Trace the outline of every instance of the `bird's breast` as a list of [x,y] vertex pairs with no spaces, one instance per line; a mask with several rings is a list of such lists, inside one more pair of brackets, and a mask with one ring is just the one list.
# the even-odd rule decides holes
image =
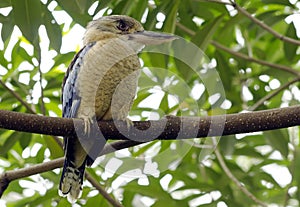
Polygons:
[[122,91],[124,95],[129,96],[133,99],[137,85],[139,72],[135,72],[140,69],[140,63],[136,52],[125,42],[119,39],[114,39],[116,40],[99,41],[89,50],[83,59],[82,67],[78,75],[77,87],[79,91],[79,95],[81,98],[81,103],[78,112],[78,117],[91,117],[96,116],[96,119],[101,119],[109,109],[111,105],[111,102],[118,86],[123,80],[126,80],[125,87],[128,87],[128,90],[124,90],[124,85]]

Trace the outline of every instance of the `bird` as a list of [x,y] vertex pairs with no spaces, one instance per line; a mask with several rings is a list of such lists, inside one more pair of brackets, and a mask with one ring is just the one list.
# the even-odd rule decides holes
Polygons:
[[111,15],[101,17],[88,23],[83,39],[83,47],[74,57],[67,70],[64,77],[62,87],[62,117],[67,118],[75,118],[82,119],[84,124],[83,135],[64,137],[64,154],[65,158],[61,177],[59,185],[59,194],[67,198],[69,202],[75,203],[82,193],[82,187],[84,174],[86,166],[91,166],[95,159],[99,154],[107,141],[103,138],[97,138],[100,133],[92,133],[98,129],[97,121],[104,120],[118,120],[126,122],[129,126],[133,124],[127,117],[133,103],[134,98],[136,94],[139,75],[141,66],[138,55],[146,45],[154,45],[161,44],[172,41],[178,38],[174,35],[144,30],[142,24],[134,18],[123,15]]

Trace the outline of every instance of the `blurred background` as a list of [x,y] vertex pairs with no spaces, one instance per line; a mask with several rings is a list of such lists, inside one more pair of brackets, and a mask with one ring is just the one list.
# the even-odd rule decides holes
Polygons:
[[[0,109],[51,116],[61,116],[60,98],[62,81],[66,70],[76,52],[82,47],[82,39],[87,23],[104,15],[119,14],[128,15],[140,21],[146,30],[158,31],[175,34],[196,45],[205,55],[199,62],[199,67],[196,71],[185,63],[175,58],[177,53],[188,53],[188,47],[162,46],[161,50],[168,50],[172,55],[145,52],[140,55],[143,67],[139,83],[139,90],[130,114],[131,120],[142,120],[159,119],[168,114],[179,116],[197,116],[234,113],[291,106],[299,104],[300,96],[299,84],[300,76],[299,54],[300,16],[300,1],[292,0],[236,0],[237,7],[233,7],[231,1],[199,0],[133,0],[76,0],[72,1],[56,0],[0,0]],[[101,157],[88,171],[111,196],[126,206],[215,206],[219,207],[234,206],[300,206],[300,167],[299,126],[286,129],[221,137],[215,152],[211,138],[182,141],[155,141]],[[57,141],[61,139],[49,136],[4,130],[0,130],[0,172],[26,167],[58,158],[63,156],[63,151]],[[57,192],[60,174],[58,169],[11,182],[0,201],[0,206],[68,206],[66,199],[60,198]],[[85,181],[82,198],[73,206],[112,206],[89,182]],[[199,71],[206,67],[214,68],[218,75],[211,79],[202,79]],[[210,93],[207,88],[217,88],[220,92]],[[208,153],[200,153],[208,149]],[[219,88],[218,81],[222,83]]]

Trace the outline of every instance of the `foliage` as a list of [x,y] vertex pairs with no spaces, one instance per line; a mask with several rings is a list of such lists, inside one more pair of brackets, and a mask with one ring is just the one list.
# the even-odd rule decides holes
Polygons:
[[[139,91],[130,115],[136,119],[143,120],[149,119],[152,112],[158,119],[167,114],[197,116],[220,113],[235,113],[250,109],[266,109],[294,105],[299,102],[299,56],[298,45],[278,39],[268,31],[231,6],[204,0],[173,1],[117,0],[108,1],[84,0],[69,1],[57,0],[1,0],[0,7],[1,38],[0,65],[1,84],[0,89],[0,107],[7,110],[53,116],[61,116],[60,98],[61,83],[66,69],[76,51],[62,52],[63,38],[75,27],[79,25],[84,26],[97,15],[102,14],[125,14],[142,21],[147,30],[156,30],[175,34],[195,44],[204,51],[208,58],[206,64],[215,65],[224,87],[226,98],[213,102],[209,101],[213,94],[202,92],[199,86],[215,87],[215,80],[204,84],[192,70],[181,61],[159,54],[141,53],[145,68],[167,68],[167,70],[144,69],[139,84]],[[299,206],[300,196],[299,190],[300,184],[299,161],[300,157],[299,136],[299,127],[260,133],[222,137],[217,146],[223,156],[217,156],[209,150],[205,150],[203,144],[211,146],[211,139],[185,142],[179,141],[156,141],[102,157],[89,171],[107,191],[113,197],[126,206],[257,206],[257,200],[276,206]],[[36,164],[62,156],[63,152],[53,137],[1,130],[0,149],[0,163],[2,172]],[[57,195],[60,169],[22,179],[11,183],[3,196],[7,206],[66,206],[68,202]],[[259,0],[249,1],[239,0],[235,2],[273,30],[287,37],[297,39],[297,21],[300,5],[286,0]],[[77,205],[92,206],[101,202],[104,207],[111,205],[86,181],[82,198]],[[222,165],[222,159],[228,167],[230,171],[244,186],[239,187],[226,174]],[[72,19],[70,24],[57,18],[60,11]],[[256,200],[244,194],[240,188],[246,188],[254,195]],[[185,52],[184,48],[169,48],[174,53]],[[143,104],[143,101],[156,103],[158,107]],[[265,61],[274,65],[258,63],[252,59]],[[45,47],[40,44],[47,39],[50,43]],[[158,90],[161,96],[152,96]],[[285,71],[281,66],[291,69]],[[230,50],[224,50],[219,44]]]

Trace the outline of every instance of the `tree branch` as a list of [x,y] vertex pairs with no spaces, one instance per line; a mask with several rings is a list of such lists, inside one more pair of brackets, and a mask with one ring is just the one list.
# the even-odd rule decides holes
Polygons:
[[[144,121],[134,122],[134,126],[129,129],[125,135],[119,132],[118,129],[127,130],[127,124],[119,121],[115,124],[111,121],[101,121],[98,123],[104,135],[107,139],[122,139],[126,141],[118,141],[107,145],[99,155],[107,154],[118,150],[134,146],[151,140],[151,135],[156,134],[159,130],[163,129],[156,139],[166,140],[183,139],[198,137],[217,136],[268,130],[283,128],[300,125],[300,106],[294,106],[285,108],[268,110],[253,112],[236,114],[222,115],[207,117],[180,117],[170,116],[158,121]],[[46,134],[51,135],[75,135],[74,123],[72,119],[52,117],[48,117],[29,114],[0,110],[0,127],[3,128],[26,132]],[[0,196],[11,181],[21,178],[55,169],[63,165],[63,157],[55,160],[22,169],[7,172],[1,175],[0,180]],[[74,122],[82,123],[81,119],[74,119]],[[133,127],[140,129],[140,133],[137,133]],[[128,139],[127,137],[134,139],[133,141]],[[186,126],[182,129],[180,128]]]
[[300,41],[283,35],[274,30],[269,26],[260,20],[256,18],[250,13],[245,9],[237,4],[235,1],[231,0],[230,1],[230,3],[221,1],[219,0],[206,0],[207,2],[223,4],[232,6],[232,7],[245,16],[253,22],[271,34],[282,41],[297,45],[300,45]]
[[[121,149],[126,148],[157,139],[166,140],[185,139],[198,137],[217,136],[268,130],[283,128],[300,125],[300,106],[294,106],[285,108],[245,113],[202,117],[182,117],[168,116],[163,119],[156,121],[144,121],[134,122],[134,126],[128,130],[126,123],[121,122],[101,121],[98,124],[103,134],[106,139],[118,139],[126,141],[120,141],[110,144],[105,147],[100,155],[106,154]],[[83,121],[79,119],[70,119],[53,117],[49,117],[23,113],[0,110],[0,128],[15,130],[26,132],[36,133],[59,136],[76,135],[74,124],[75,123],[83,128]],[[59,159],[18,170],[9,171],[1,175],[0,180],[0,196],[4,191],[8,185],[13,180],[48,171],[62,166],[63,162],[63,157]],[[140,130],[137,134],[135,127]],[[158,136],[150,139],[155,134]],[[122,134],[120,131],[127,132]],[[128,140],[129,136],[132,140]],[[106,195],[101,193],[104,197]]]
[[5,89],[15,97],[30,113],[36,114],[36,112],[32,109],[28,103],[23,100],[21,96],[11,89],[1,80],[0,79],[0,83],[3,87]]
[[299,81],[300,81],[300,77],[298,77],[294,79],[280,86],[280,87],[273,91],[268,94],[255,103],[253,106],[249,107],[248,111],[254,111],[266,101],[269,100],[274,97],[282,91],[287,88],[291,85]]
[[[151,141],[155,139],[162,140],[186,139],[200,137],[228,135],[278,129],[300,125],[300,106],[295,106],[283,108],[245,113],[200,117],[181,117],[169,116],[157,121],[135,121],[133,126],[128,128],[125,122],[117,121],[102,121],[98,122],[99,127],[105,138],[113,140],[133,140],[139,142],[144,142]],[[60,136],[76,135],[77,131],[83,131],[84,125],[81,119],[72,119],[53,117],[49,117],[9,111],[0,110],[0,128],[32,133]],[[74,126],[76,122],[76,130]]]
[[234,1],[230,1],[232,6],[239,12],[248,18],[256,24],[271,34],[275,37],[281,40],[282,41],[290,43],[295,45],[299,45],[300,47],[300,41],[283,35],[274,30],[266,24],[258,19],[256,18],[246,10],[240,6],[235,2]]
[[268,205],[264,203],[253,195],[237,178],[233,175],[227,166],[218,148],[218,146],[215,150],[215,154],[223,170],[230,180],[232,180],[239,189],[248,197],[256,203],[264,207],[267,207]]
[[[0,196],[1,198],[4,192],[7,188],[10,182],[11,182],[18,179],[45,172],[59,168],[63,166],[64,158],[64,157],[57,159],[27,167],[20,169],[19,169],[8,171],[0,175]],[[106,145],[100,154],[100,155],[104,155],[122,149],[134,146],[135,146],[142,143],[138,142],[128,140],[126,141],[119,141],[109,144]],[[86,179],[97,189],[104,198],[108,200],[109,203],[116,207],[121,207],[123,206],[116,201],[104,190],[102,188],[96,180],[87,172],[85,174]]]
[[300,76],[299,72],[289,67],[288,66],[271,63],[266,61],[254,58],[249,56],[232,50],[222,45],[215,41],[211,41],[212,45],[216,46],[215,47],[224,51],[239,58],[252,62],[262,65],[270,67],[276,69],[282,70],[288,72],[297,76],[300,77]]
[[38,57],[38,64],[39,62],[38,66],[39,80],[39,81],[41,93],[40,100],[41,101],[40,108],[43,115],[46,115],[46,111],[44,99],[44,90],[42,82],[43,82],[43,75],[40,65],[41,67],[41,54],[39,54]]
[[[300,73],[292,68],[284,65],[277,64],[262,60],[251,57],[242,53],[237,52],[228,48],[221,44],[217,42],[212,40],[211,43],[213,45],[217,48],[222,50],[232,55],[245,60],[256,63],[261,65],[270,67],[276,69],[282,70],[297,76],[300,77]],[[197,33],[178,22],[176,24],[180,29],[193,36]]]
[[90,174],[86,173],[85,176],[88,181],[94,186],[107,201],[115,207],[123,207],[122,205],[115,200],[103,189],[102,188],[97,181],[97,180],[94,179]]

